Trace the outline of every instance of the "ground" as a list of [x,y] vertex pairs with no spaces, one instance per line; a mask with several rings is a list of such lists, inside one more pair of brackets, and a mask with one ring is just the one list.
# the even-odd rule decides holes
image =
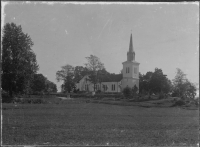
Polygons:
[[60,100],[57,102],[46,104],[7,104],[3,103],[3,110],[2,108],[3,120],[2,130],[3,136],[3,144],[6,145],[120,145],[143,146],[182,146],[197,145],[198,141],[199,110],[193,110],[183,109],[179,107],[150,107],[128,106],[114,105],[99,103],[94,103],[78,99]]

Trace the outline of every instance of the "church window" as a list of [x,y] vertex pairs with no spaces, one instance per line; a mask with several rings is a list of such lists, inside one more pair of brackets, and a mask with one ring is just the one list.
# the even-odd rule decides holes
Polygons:
[[112,84],[112,91],[115,91],[115,84]]
[[129,66],[128,68],[128,74],[129,72]]

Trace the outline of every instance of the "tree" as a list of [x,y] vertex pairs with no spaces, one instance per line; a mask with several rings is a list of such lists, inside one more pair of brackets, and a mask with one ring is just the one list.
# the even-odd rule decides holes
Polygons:
[[59,81],[63,81],[63,83],[62,87],[64,90],[64,92],[68,92],[69,93],[75,88],[74,75],[74,67],[70,65],[67,64],[67,65],[60,67],[63,68],[59,71],[57,71],[56,75],[58,83]]
[[192,83],[186,78],[186,74],[184,74],[182,70],[178,68],[177,69],[177,70],[175,78],[173,80],[173,96],[178,96],[182,98],[186,97],[187,98],[194,98],[196,94],[196,86]]
[[46,79],[45,84],[45,92],[51,93],[50,92],[56,93],[57,92],[57,88],[56,84]]
[[123,90],[123,93],[126,98],[130,98],[132,95],[132,89],[131,88],[127,86],[127,88],[126,86]]
[[140,93],[145,92],[149,94],[149,98],[152,93],[169,93],[171,90],[172,85],[170,80],[168,79],[166,75],[164,75],[161,69],[155,68],[155,71],[153,72],[147,72],[145,75],[139,74],[140,89]]
[[164,87],[166,87],[167,81],[166,75],[164,75],[161,69],[155,68],[155,70],[153,74],[152,75],[150,84],[151,90],[151,91],[155,93],[159,93],[162,92]]
[[133,88],[132,86],[132,95],[135,96],[136,96],[138,91],[138,88],[135,84]]
[[74,70],[74,80],[76,83],[80,81],[84,76],[88,74],[88,69],[86,67],[80,66],[76,66]]
[[184,88],[186,88],[184,84],[184,82],[185,84],[187,80],[186,75],[187,74],[184,74],[182,70],[178,68],[177,69],[177,70],[175,78],[173,79],[174,91],[177,91],[179,97],[183,96],[184,92],[186,89]]
[[34,76],[31,86],[31,88],[34,93],[41,92],[45,91],[46,86],[45,81],[46,83],[46,78],[41,74],[34,74]]
[[103,69],[104,69],[104,64],[102,63],[101,62],[99,58],[94,55],[90,55],[90,57],[86,57],[87,61],[86,65],[85,63],[87,70],[88,68],[89,80],[92,81],[90,82],[94,84],[94,91],[96,90],[95,88],[97,83],[99,79],[98,72],[99,71]]
[[36,56],[34,52],[32,51],[31,47],[33,46],[33,42],[28,34],[23,33],[22,29],[20,25],[18,27],[16,24],[12,23],[6,23],[3,30],[2,49],[2,86],[3,90],[8,91],[10,96],[12,97],[13,93],[28,93],[30,89],[30,84],[34,74],[36,73],[39,68],[39,67],[36,60]]

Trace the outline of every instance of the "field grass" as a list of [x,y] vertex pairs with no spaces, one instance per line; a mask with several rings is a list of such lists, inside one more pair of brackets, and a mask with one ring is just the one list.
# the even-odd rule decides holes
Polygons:
[[58,100],[57,104],[9,104],[3,103],[3,108],[2,112],[3,116],[3,144],[6,145],[108,145],[155,146],[197,146],[198,140],[199,110],[186,110],[178,107],[164,108],[152,107],[148,108],[135,106],[128,106],[112,105],[86,102],[78,99],[74,100]]

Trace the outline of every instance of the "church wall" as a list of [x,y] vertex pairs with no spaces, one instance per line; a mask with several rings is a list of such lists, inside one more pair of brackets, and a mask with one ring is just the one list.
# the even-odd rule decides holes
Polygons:
[[129,78],[123,78],[122,83],[122,89],[123,89],[128,86],[129,87],[131,88],[134,87],[135,84],[139,90],[139,79],[135,79],[131,78],[133,79]]
[[[101,90],[102,92],[106,91],[104,92],[121,92],[120,85],[121,85],[120,82],[103,82],[100,84],[101,83],[96,84],[96,91],[99,90]],[[89,81],[86,82],[86,78],[88,77],[84,77],[79,81],[80,82],[76,84],[77,89],[79,89],[81,91],[90,91],[90,92],[94,91],[94,84]],[[108,88],[104,90],[103,87],[103,85],[106,85],[107,87]],[[112,86],[113,84],[113,88]]]
[[[102,82],[102,85],[105,85],[107,86],[107,90],[104,91],[106,92],[121,92],[120,86],[120,82]],[[104,92],[103,86],[102,87],[102,91]],[[113,86],[112,87],[112,85],[113,85]]]

